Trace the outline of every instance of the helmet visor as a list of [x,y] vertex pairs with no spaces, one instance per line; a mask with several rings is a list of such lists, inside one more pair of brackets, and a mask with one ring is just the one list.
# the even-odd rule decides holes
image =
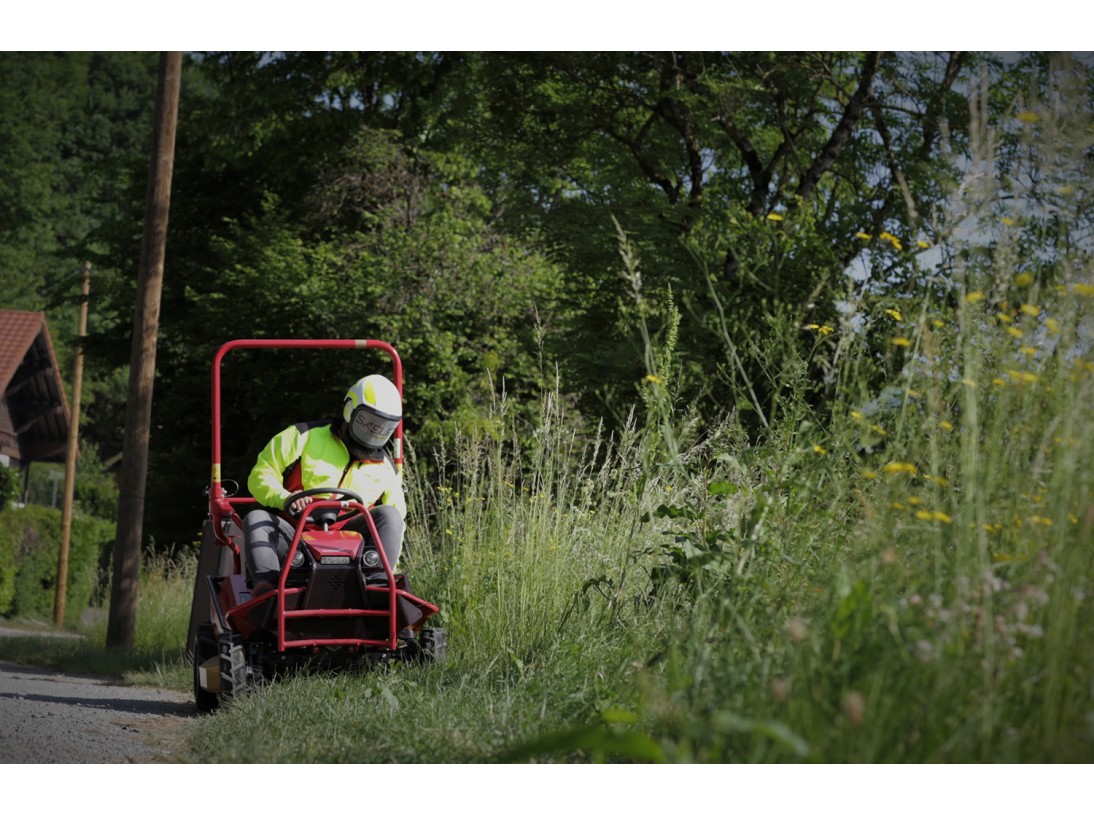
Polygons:
[[381,412],[367,405],[359,405],[352,413],[348,427],[350,437],[357,444],[365,448],[374,449],[383,447],[391,437],[399,423],[399,418]]

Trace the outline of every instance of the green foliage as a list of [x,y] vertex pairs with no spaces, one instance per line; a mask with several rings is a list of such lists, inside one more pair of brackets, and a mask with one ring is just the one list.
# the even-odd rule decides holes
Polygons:
[[0,467],[0,511],[3,511],[11,506],[14,501],[18,498],[21,489],[19,473],[18,469],[6,467]]
[[161,687],[187,692],[192,688],[192,670],[184,652],[194,578],[194,561],[177,563],[150,555],[142,562],[133,649],[127,650],[106,647],[107,609],[96,604],[65,628],[80,635],[76,637],[42,637],[34,621],[22,620],[8,622],[9,627],[25,627],[26,636],[11,635],[0,638],[0,658],[21,663],[41,665],[71,673],[107,675],[138,684]]
[[72,339],[76,330],[80,288],[77,272],[96,248],[93,235],[98,226],[116,214],[131,176],[126,163],[135,151],[144,150],[150,135],[155,86],[155,56],[148,53],[43,52],[5,52],[0,55],[0,288],[3,307],[47,311],[53,342],[62,370],[70,370]]
[[[208,472],[207,409],[173,393],[206,394],[210,360],[219,344],[238,337],[327,337],[384,339],[397,347],[407,373],[407,435],[425,447],[452,436],[456,427],[482,426],[496,393],[511,395],[517,410],[529,415],[528,396],[542,384],[536,320],[550,318],[557,270],[531,247],[495,232],[489,221],[490,209],[464,165],[443,157],[401,147],[397,134],[363,128],[344,149],[316,166],[292,165],[309,177],[308,199],[314,210],[303,222],[288,219],[282,196],[269,190],[254,211],[224,219],[198,246],[175,250],[174,275],[166,280],[157,360],[167,395],[157,403],[157,432],[153,432],[149,496],[157,511],[147,514],[147,532],[168,545],[189,541],[203,512],[200,487]],[[237,353],[224,364],[225,474],[244,483],[257,452],[270,436],[291,422],[332,418],[349,383],[375,367],[388,371],[387,359],[373,353]],[[189,212],[171,220],[185,231]],[[292,403],[270,398],[271,393],[292,394]],[[128,307],[124,295],[116,304],[120,312]]]
[[[19,543],[10,531],[0,532],[0,613],[7,614],[12,608],[15,596],[15,580],[19,549]],[[3,516],[6,523],[9,514],[13,510],[5,510]],[[5,530],[9,529],[9,525],[5,523]]]
[[77,461],[74,494],[74,502],[79,511],[100,519],[114,520],[117,514],[118,488],[115,475],[104,466],[98,448],[91,444],[83,444]]
[[[820,53],[670,53],[472,55],[465,68],[478,79],[462,86],[477,114],[451,122],[472,152],[483,157],[488,187],[505,205],[505,224],[544,236],[563,264],[568,319],[554,345],[588,412],[626,414],[642,348],[626,309],[628,280],[614,274],[613,218],[623,225],[643,257],[646,290],[673,289],[684,316],[680,334],[683,396],[714,414],[745,377],[751,384],[760,413],[747,417],[753,433],[764,430],[761,418],[785,396],[776,375],[782,359],[764,357],[772,342],[805,348],[807,336],[784,334],[767,318],[786,315],[798,324],[829,322],[841,297],[843,271],[854,261],[882,268],[886,285],[899,286],[917,276],[912,245],[933,230],[922,215],[956,183],[954,167],[937,158],[945,132],[952,150],[963,146],[966,103],[956,84],[976,67],[977,58],[961,53],[943,55]],[[728,361],[720,354],[728,338],[740,358]],[[916,98],[917,109],[882,101],[892,98]],[[902,235],[904,246],[889,242],[881,235]]]
[[[42,507],[28,506],[21,509],[4,511],[4,521],[0,533],[0,613],[40,619],[51,619],[56,598],[57,573],[61,531],[61,511]],[[113,542],[113,522],[78,513],[73,516],[70,538],[66,601],[66,622],[76,622],[90,603],[98,584],[100,558]]]
[[[76,464],[76,475],[73,498],[76,511],[107,520],[115,520],[118,498],[118,487],[114,475],[105,468],[95,444],[84,443],[81,448]],[[65,466],[59,463],[47,462],[36,462],[30,468],[26,484],[26,503],[60,509],[64,499],[64,482]],[[13,475],[12,480],[13,484],[19,479]]]

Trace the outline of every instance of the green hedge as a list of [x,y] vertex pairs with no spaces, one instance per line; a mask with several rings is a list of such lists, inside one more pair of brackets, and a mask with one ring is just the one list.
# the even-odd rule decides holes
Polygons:
[[[0,512],[0,615],[52,619],[55,601],[58,559],[61,536],[61,511],[36,505],[19,509],[10,508]],[[74,515],[72,523],[69,551],[65,623],[77,621],[85,608],[89,606],[95,590],[101,555],[113,545],[115,524],[111,521],[84,515]]]

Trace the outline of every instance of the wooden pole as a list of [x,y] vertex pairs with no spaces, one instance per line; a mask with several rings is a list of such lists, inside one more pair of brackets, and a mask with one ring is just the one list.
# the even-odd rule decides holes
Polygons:
[[163,52],[160,56],[155,127],[133,326],[129,384],[119,494],[113,577],[106,646],[130,650],[134,643],[146,480],[148,467],[152,399],[157,338],[160,310],[182,62],[181,52]]
[[63,628],[64,621],[72,518],[82,390],[82,377],[84,357],[84,343],[87,327],[91,263],[86,261],[83,268],[83,278],[73,379],[72,409],[67,446],[62,509],[62,526],[54,610],[54,627]]

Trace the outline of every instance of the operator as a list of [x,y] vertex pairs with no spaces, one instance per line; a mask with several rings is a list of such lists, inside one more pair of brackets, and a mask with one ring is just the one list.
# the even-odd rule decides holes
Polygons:
[[[281,515],[264,508],[283,509],[287,498],[295,492],[329,486],[350,490],[360,495],[373,520],[389,564],[394,569],[402,547],[406,513],[406,506],[400,475],[385,448],[402,417],[402,399],[396,386],[386,377],[376,374],[359,379],[346,393],[340,416],[334,420],[294,424],[274,436],[260,453],[247,481],[250,492],[260,506],[247,514],[243,522],[247,569],[256,596],[275,587],[296,528]],[[367,541],[371,538],[366,519],[362,515],[351,519],[341,528],[361,533]],[[320,496],[300,496],[288,509],[295,514]]]

